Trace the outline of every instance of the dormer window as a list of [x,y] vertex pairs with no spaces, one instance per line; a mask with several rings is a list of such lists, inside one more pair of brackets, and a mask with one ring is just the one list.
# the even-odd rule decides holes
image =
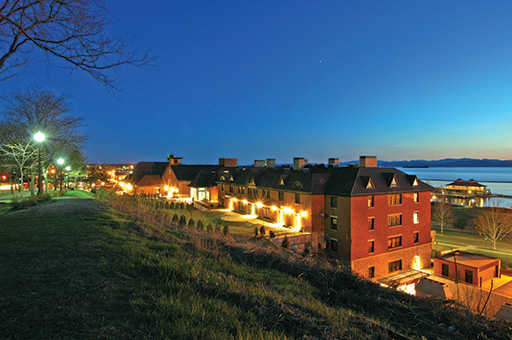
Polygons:
[[418,180],[416,179],[418,178],[415,178],[413,184],[413,186],[418,186],[419,184]]
[[374,184],[372,179],[370,178],[367,184],[366,189],[371,189],[375,188]]
[[232,175],[229,177],[229,181],[232,181],[230,182],[234,181],[234,179]]
[[285,185],[284,180],[283,178],[280,178],[279,184],[280,186],[284,186]]
[[397,187],[399,186],[397,180],[396,181],[396,176],[394,176],[389,186],[392,187]]
[[223,176],[221,176],[220,179],[221,181],[225,181],[225,177]]

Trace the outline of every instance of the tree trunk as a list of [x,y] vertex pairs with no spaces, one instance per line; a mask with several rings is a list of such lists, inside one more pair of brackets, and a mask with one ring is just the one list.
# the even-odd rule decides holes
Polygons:
[[35,177],[35,172],[33,168],[29,171],[31,171],[30,188],[30,193],[32,197],[35,193],[34,194]]

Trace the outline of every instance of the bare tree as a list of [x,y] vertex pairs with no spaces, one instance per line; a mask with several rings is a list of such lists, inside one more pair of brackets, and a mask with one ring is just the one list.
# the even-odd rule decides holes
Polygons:
[[31,139],[27,137],[22,133],[10,122],[5,122],[0,127],[0,152],[4,161],[5,162],[16,167],[17,172],[19,176],[19,190],[22,190],[24,182],[24,173],[26,166],[34,162],[37,149]]
[[444,199],[439,202],[435,203],[432,210],[432,220],[438,223],[440,227],[442,234],[444,231],[444,226],[453,222],[454,218],[454,212],[451,203],[447,202],[446,203]]
[[491,207],[484,208],[474,221],[474,230],[483,235],[492,242],[494,251],[496,248],[496,242],[505,238],[508,234],[512,232],[512,216],[503,209],[503,203],[499,201],[494,201]]
[[31,87],[24,90],[16,90],[4,99],[5,103],[5,110],[2,114],[3,118],[1,125],[5,132],[0,139],[0,152],[13,163],[17,164],[21,175],[20,181],[23,186],[23,172],[27,169],[34,169],[36,158],[35,156],[38,150],[33,140],[34,133],[41,130],[46,136],[46,140],[41,144],[42,165],[43,173],[46,173],[46,169],[53,163],[57,155],[66,154],[70,155],[74,150],[80,150],[86,137],[79,132],[84,118],[71,113],[70,104],[65,96],[58,96],[39,87]]
[[51,60],[63,60],[68,67],[85,71],[108,88],[117,89],[116,83],[106,75],[106,70],[123,64],[140,65],[146,64],[150,61],[147,54],[140,56],[137,52],[128,49],[128,44],[124,39],[108,35],[106,31],[109,23],[106,17],[108,13],[102,0],[0,0],[0,80],[4,80],[21,74],[28,63],[31,52],[38,49],[45,53],[47,65],[52,65]]

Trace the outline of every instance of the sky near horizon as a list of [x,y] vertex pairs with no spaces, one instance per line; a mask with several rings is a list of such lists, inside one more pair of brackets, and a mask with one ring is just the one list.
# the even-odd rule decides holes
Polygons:
[[123,91],[113,95],[83,72],[47,67],[36,54],[25,75],[0,82],[0,97],[13,90],[35,84],[59,94],[69,94],[74,112],[86,119],[84,131],[90,137],[84,151],[90,163],[133,163],[141,161],[162,161],[171,152],[183,157],[183,163],[216,163],[219,157],[237,157],[240,164],[251,164],[255,159],[276,158],[278,163],[290,163],[293,157],[304,157],[315,163],[326,163],[328,157],[338,157],[342,161],[356,160],[361,155],[375,155],[381,160],[441,159],[462,157],[512,159],[512,2],[452,1],[248,1],[158,1],[108,0],[112,23],[108,32],[127,37],[134,48],[157,57],[152,66],[140,67],[122,66],[110,74],[117,79]]

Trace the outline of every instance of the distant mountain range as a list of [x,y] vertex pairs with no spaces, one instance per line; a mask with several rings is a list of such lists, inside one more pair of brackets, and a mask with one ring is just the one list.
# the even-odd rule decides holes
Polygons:
[[[439,160],[421,160],[399,161],[378,161],[378,165],[382,167],[512,167],[512,160],[484,159],[461,158],[457,159],[451,158],[447,158]],[[347,164],[356,163],[358,162],[356,161],[352,162],[348,162]]]

